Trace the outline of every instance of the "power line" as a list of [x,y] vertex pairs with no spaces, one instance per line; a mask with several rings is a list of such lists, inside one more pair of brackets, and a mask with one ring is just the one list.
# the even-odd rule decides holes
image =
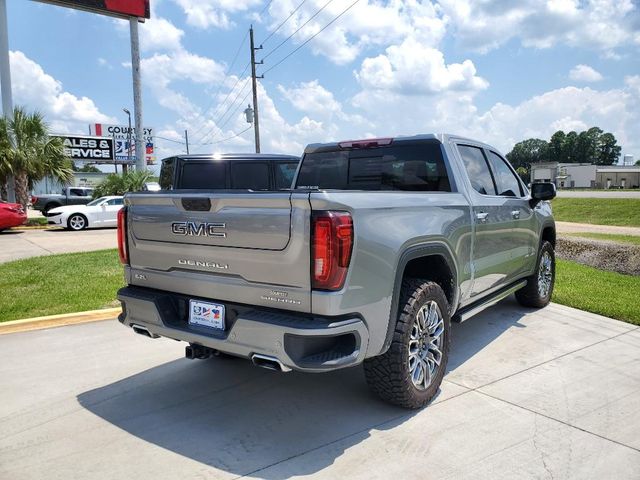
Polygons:
[[[221,111],[229,97],[234,93],[236,87],[242,79],[242,77],[246,72],[250,66],[250,62],[248,62],[242,71],[238,76],[235,82],[222,102],[220,102],[210,117],[215,117],[219,111]],[[215,130],[216,126],[210,131],[200,137],[200,141],[207,137]],[[219,122],[215,121],[213,122],[217,124]],[[248,81],[248,78],[244,80]]]
[[282,59],[265,71],[264,70],[263,75],[269,72],[278,66],[303,47],[307,44],[331,25],[341,17],[361,0],[356,0],[351,4],[344,10],[338,15],[334,18],[320,30],[306,40]]
[[270,0],[260,12],[258,15],[259,16],[261,16],[268,8],[271,4],[273,0]]
[[185,143],[184,141],[180,141],[173,139],[168,138],[156,135],[154,135],[154,138],[172,142],[184,145]]
[[[246,41],[248,36],[248,31],[243,38],[234,56],[230,66],[226,69],[223,75],[223,79],[219,85],[216,93],[212,96],[210,101],[208,105],[202,114],[203,118],[211,108],[217,96],[222,88],[227,77],[233,68],[243,46]],[[205,124],[203,123],[196,132],[193,133],[194,136],[198,134],[203,129]]]
[[252,128],[251,124],[250,126],[238,133],[224,139],[214,142],[199,144],[200,145],[214,145],[228,141],[241,135],[246,132]]
[[261,45],[267,42],[284,24],[298,11],[307,0],[302,0],[302,2],[290,13],[288,17],[283,20],[276,28],[276,29],[271,32],[261,43]]
[[[222,129],[228,122],[232,115],[228,117],[224,123],[220,124],[222,121],[233,107],[238,105],[242,105],[244,101],[250,92],[237,104],[238,97],[242,94],[249,83],[249,78],[247,78],[244,83],[242,87],[238,91],[238,92],[233,100],[229,105],[225,111],[219,118],[220,119],[214,123],[216,123],[216,127],[219,133],[222,133]],[[216,133],[215,129],[212,129],[209,133],[200,139],[201,142],[212,135],[211,140],[215,139]]]
[[326,3],[318,10],[305,22],[297,29],[290,35],[279,44],[267,53],[262,59],[262,62],[271,55],[289,40],[295,35],[326,8],[330,4],[335,0],[330,0]]

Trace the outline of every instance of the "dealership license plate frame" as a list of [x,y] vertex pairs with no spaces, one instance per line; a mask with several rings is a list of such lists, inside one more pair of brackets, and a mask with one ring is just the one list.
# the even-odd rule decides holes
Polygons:
[[[190,326],[204,327],[216,331],[225,331],[225,306],[222,304],[211,302],[206,302],[194,299],[190,299],[189,304],[189,315],[188,322]],[[216,318],[214,312],[216,309],[219,313],[219,319]],[[205,314],[202,309],[209,309],[211,310]],[[197,311],[196,308],[200,308],[202,310]]]

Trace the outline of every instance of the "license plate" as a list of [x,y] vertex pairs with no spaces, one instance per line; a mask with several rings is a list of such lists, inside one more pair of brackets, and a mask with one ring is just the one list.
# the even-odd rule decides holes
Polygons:
[[213,303],[190,300],[189,324],[209,327],[219,330],[224,330],[225,326],[225,309],[224,305],[217,304]]

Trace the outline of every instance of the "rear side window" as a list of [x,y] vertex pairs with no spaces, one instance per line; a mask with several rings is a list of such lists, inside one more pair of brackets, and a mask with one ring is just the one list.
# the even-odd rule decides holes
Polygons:
[[161,169],[160,174],[159,183],[162,190],[169,190],[173,189],[175,159],[171,158],[172,159],[163,160]]
[[69,194],[72,196],[86,196],[90,194],[90,193],[83,189],[72,188],[69,190]]
[[275,188],[279,190],[282,189],[287,189],[291,188],[292,183],[298,164],[297,162],[277,162],[274,164],[275,178]]
[[464,145],[458,145],[458,148],[473,188],[478,192],[485,195],[496,195],[496,191],[488,164],[482,149],[477,147]]
[[231,164],[231,188],[236,189],[269,190],[269,171],[268,164],[263,162],[235,162]]
[[306,154],[303,160],[297,183],[297,188],[311,188],[353,190],[404,191],[452,191],[439,142],[425,142],[418,144],[398,144],[380,148],[347,150]]
[[498,195],[505,196],[518,197],[522,196],[520,184],[516,176],[508,166],[503,158],[490,151],[489,154],[489,159],[491,163],[498,190]]
[[212,161],[188,161],[183,163],[179,184],[178,188],[185,189],[226,189],[226,162]]

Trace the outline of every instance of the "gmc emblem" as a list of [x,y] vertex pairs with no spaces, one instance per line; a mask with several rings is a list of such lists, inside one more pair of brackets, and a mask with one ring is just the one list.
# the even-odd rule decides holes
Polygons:
[[193,222],[173,222],[171,225],[172,234],[186,236],[201,236],[222,238],[226,238],[226,233],[217,231],[215,229],[226,229],[226,223],[215,223]]

